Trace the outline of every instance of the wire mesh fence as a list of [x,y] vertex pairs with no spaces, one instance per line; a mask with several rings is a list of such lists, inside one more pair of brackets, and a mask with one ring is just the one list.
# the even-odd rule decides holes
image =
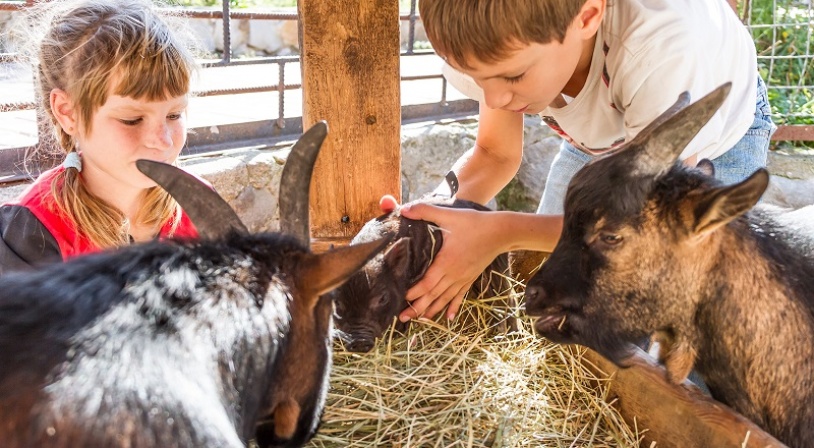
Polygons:
[[775,123],[782,126],[778,136],[782,148],[791,149],[806,150],[814,147],[810,142],[803,144],[798,140],[814,140],[814,75],[814,58],[812,42],[812,29],[814,25],[814,11],[810,0],[741,0],[737,6],[737,10],[752,33],[758,53],[758,61],[760,73],[767,82],[769,97]]

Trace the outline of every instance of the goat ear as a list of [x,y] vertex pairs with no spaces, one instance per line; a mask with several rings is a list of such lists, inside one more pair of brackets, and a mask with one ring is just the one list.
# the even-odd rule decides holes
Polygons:
[[708,159],[702,159],[697,163],[696,168],[703,172],[706,175],[710,177],[714,177],[715,169],[713,163]]
[[411,251],[410,246],[411,238],[405,237],[397,241],[385,251],[384,256],[385,261],[392,270],[392,272],[405,276],[408,270]]
[[361,268],[372,258],[386,247],[392,236],[370,242],[343,247],[319,254],[306,254],[300,259],[296,279],[297,289],[315,300],[319,295],[329,292],[342,284],[352,275]]
[[664,114],[673,113],[669,118],[664,119],[660,117],[654,121],[655,125],[649,126],[630,142],[630,146],[636,146],[639,152],[636,157],[634,169],[637,174],[657,176],[671,167],[679,157],[681,153],[720,107],[731,89],[731,83],[726,83],[694,103],[677,111],[672,110],[681,102],[685,94],[680,97],[678,102]]
[[740,183],[711,190],[702,196],[694,209],[695,221],[693,230],[696,235],[707,234],[728,223],[750,210],[757,202],[767,187],[769,180],[768,170],[759,169],[748,178]]

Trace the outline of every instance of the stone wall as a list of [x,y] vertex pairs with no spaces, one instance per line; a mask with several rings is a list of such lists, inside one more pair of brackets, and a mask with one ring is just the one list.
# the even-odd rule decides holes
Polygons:
[[[234,149],[215,156],[190,158],[181,163],[184,168],[208,180],[236,211],[252,231],[279,230],[277,194],[281,174],[290,146],[283,146],[265,149]],[[471,147],[474,142],[477,124],[474,120],[453,123],[424,123],[405,126],[402,130],[402,196],[405,201],[413,200],[430,191],[443,181],[443,176],[458,156]],[[533,211],[544,187],[548,169],[558,148],[559,138],[535,119],[529,117],[526,124],[524,162],[516,177],[498,197],[497,208],[526,211]],[[797,208],[814,203],[814,156],[793,156],[771,153],[768,166],[772,174],[770,188],[764,196],[764,201],[786,207]],[[24,189],[25,185],[0,188],[0,202],[11,200]]]

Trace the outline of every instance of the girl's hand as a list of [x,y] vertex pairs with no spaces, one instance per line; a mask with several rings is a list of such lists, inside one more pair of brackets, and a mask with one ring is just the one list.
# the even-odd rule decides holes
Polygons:
[[419,203],[404,205],[400,213],[407,218],[434,222],[443,230],[443,245],[432,264],[421,280],[408,291],[405,299],[412,304],[400,314],[399,319],[403,322],[420,317],[432,318],[449,305],[446,316],[449,320],[453,319],[459,310],[465,294],[472,284],[501,251],[495,237],[497,233],[490,230],[489,212],[480,212],[468,209],[454,209]]

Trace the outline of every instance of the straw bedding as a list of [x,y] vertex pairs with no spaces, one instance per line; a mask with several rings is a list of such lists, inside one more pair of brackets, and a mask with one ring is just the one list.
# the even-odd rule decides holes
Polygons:
[[618,413],[607,401],[607,381],[596,377],[578,361],[583,349],[556,345],[533,335],[529,319],[521,318],[516,331],[507,334],[490,328],[501,309],[494,305],[500,298],[467,300],[457,319],[450,324],[431,321],[414,322],[406,336],[387,332],[370,353],[359,354],[346,351],[336,342],[330,390],[321,428],[308,447],[613,447],[637,446],[643,432],[627,426]]

